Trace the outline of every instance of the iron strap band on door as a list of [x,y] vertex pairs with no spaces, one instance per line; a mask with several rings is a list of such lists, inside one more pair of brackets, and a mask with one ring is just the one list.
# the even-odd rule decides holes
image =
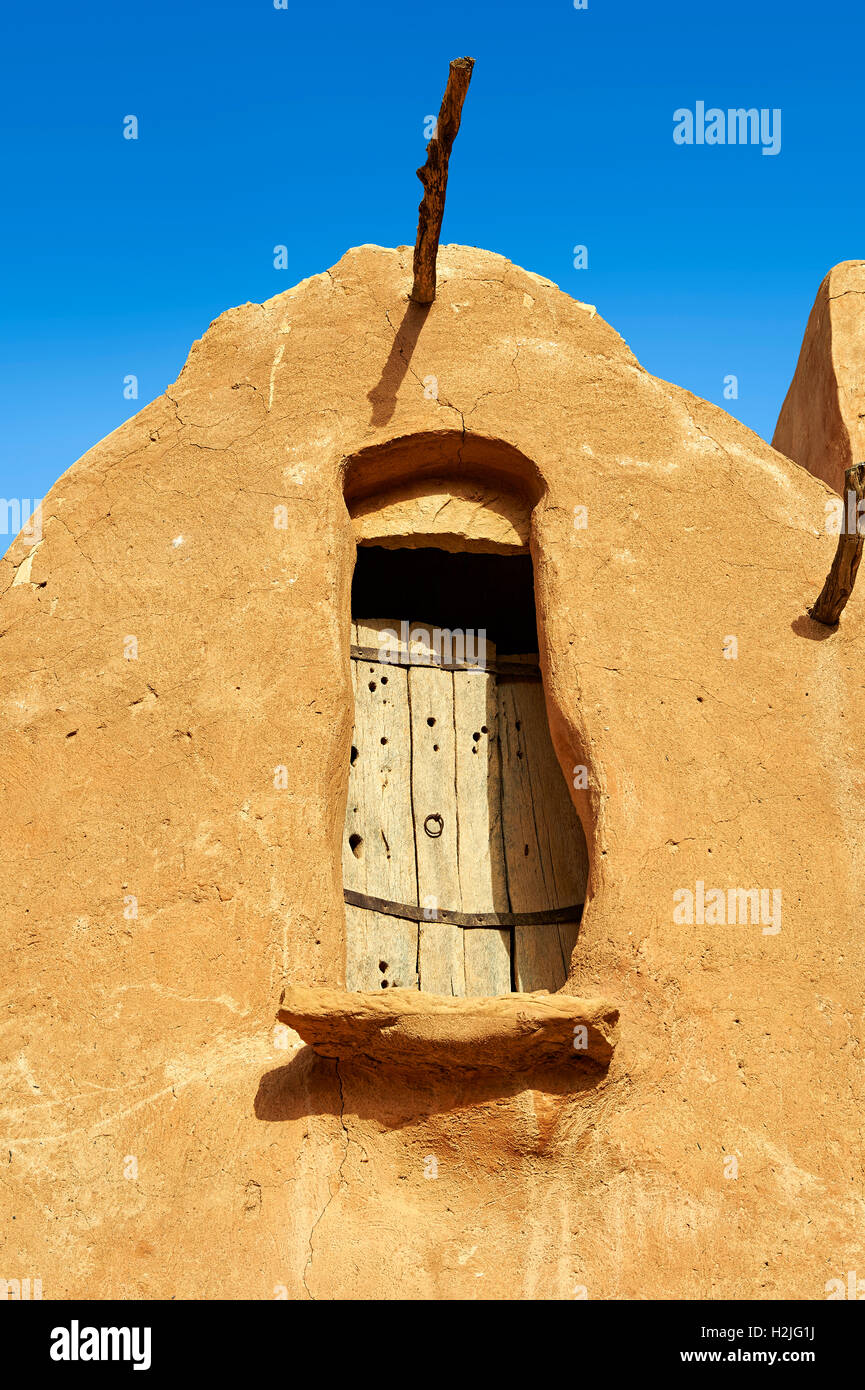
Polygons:
[[380,649],[361,647],[352,645],[350,651],[351,659],[381,665],[391,665],[410,669],[414,667],[431,667],[437,669],[456,671],[477,671],[500,675],[521,676],[533,679],[540,679],[540,668],[537,662],[505,662],[491,661],[481,665],[464,662],[440,662],[429,660],[383,658]]
[[445,909],[436,909],[433,916],[426,915],[433,909],[426,909],[410,904],[400,904],[344,889],[344,900],[346,904],[382,914],[420,923],[431,922],[454,926],[465,929],[522,927],[552,925],[564,922],[580,922],[583,912],[583,904],[539,912],[519,913],[504,912],[500,913],[466,913]]

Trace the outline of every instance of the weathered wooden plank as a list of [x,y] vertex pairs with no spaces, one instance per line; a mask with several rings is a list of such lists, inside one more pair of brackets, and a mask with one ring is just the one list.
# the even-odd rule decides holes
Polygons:
[[[484,670],[453,672],[432,666],[398,665],[372,659],[351,662],[355,697],[355,730],[344,848],[344,886],[369,897],[467,913],[543,911],[584,901],[588,859],[584,838],[552,747],[541,686],[529,680],[499,678]],[[578,925],[569,923],[471,930],[435,920],[417,925],[391,915],[347,904],[347,986],[368,991],[398,985],[453,996],[506,994],[513,986],[524,991],[559,988],[566,977]],[[376,657],[388,643],[384,629],[399,633],[397,620],[363,621],[352,627],[352,644]],[[424,659],[439,657],[431,640],[432,629],[413,623],[410,644]],[[405,662],[409,653],[397,640],[390,643],[393,654]]]
[[[538,911],[545,907],[563,907],[584,901],[588,864],[584,835],[552,746],[542,687],[534,682],[503,677],[498,686],[502,765],[502,812],[505,858],[510,901],[513,912]],[[558,989],[565,981],[577,935],[578,923],[514,928],[513,963],[515,986],[518,990]]]
[[[355,705],[355,720],[343,854],[343,880],[346,888],[396,901],[417,902],[417,877],[411,832],[412,814],[409,748],[411,739],[408,697],[408,672],[402,667],[373,661],[351,663]],[[388,987],[417,988],[417,924],[346,905],[346,980],[348,990],[380,990]],[[384,629],[399,629],[398,621],[382,620],[352,624],[352,644],[380,650]]]
[[[501,785],[496,684],[494,675],[487,671],[454,673],[454,705],[456,740],[456,796],[459,812],[458,861],[461,907],[464,912],[509,911],[501,821]],[[509,930],[483,929],[464,932],[465,993],[476,996],[506,995],[511,989],[511,934]],[[486,644],[488,661],[496,656],[490,641]]]
[[837,626],[841,614],[852,593],[863,552],[863,536],[859,529],[858,507],[865,499],[865,463],[860,463],[845,470],[844,522],[830,570],[818,599],[810,610],[810,617],[827,626]]
[[[461,905],[458,863],[458,817],[454,715],[454,674],[431,666],[415,666],[408,671],[409,702],[411,725],[411,773],[418,902],[433,914],[437,908],[457,908]],[[420,989],[430,993],[459,996],[465,995],[464,934],[460,928],[433,920],[420,924],[418,961]],[[410,647],[432,656],[431,627],[413,622],[410,633]]]

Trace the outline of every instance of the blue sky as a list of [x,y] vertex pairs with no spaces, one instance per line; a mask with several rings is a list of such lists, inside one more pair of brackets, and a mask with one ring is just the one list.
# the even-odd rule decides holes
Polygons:
[[[484,246],[548,277],[579,299],[594,303],[650,371],[720,404],[770,439],[817,286],[834,262],[863,257],[863,12],[855,0],[718,0],[589,0],[585,11],[564,0],[306,4],[276,10],[272,0],[59,4],[6,7],[0,108],[5,214],[2,220],[2,409],[0,496],[41,497],[74,460],[174,381],[192,342],[224,308],[267,298],[335,262],[350,245],[413,243],[420,186],[414,171],[425,156],[423,119],[438,109],[450,58],[469,53],[477,62],[452,163],[443,240]],[[676,146],[673,111],[702,100],[709,106],[782,109],[782,151],[772,158],[755,146]],[[139,140],[123,139],[123,117],[138,116]],[[122,397],[127,374],[139,377],[139,400]],[[726,375],[738,377],[739,399],[723,400]],[[577,243],[588,246],[588,270],[572,266]],[[288,269],[273,269],[276,244],[288,247]]]

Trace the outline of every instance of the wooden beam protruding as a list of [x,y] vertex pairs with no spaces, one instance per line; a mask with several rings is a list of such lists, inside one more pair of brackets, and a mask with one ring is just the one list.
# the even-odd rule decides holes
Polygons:
[[[865,499],[865,463],[859,463],[845,470],[844,527],[839,537],[836,551],[831,568],[817,601],[809,611],[811,618],[827,626],[836,626],[853,589],[862,554],[864,537],[860,527],[860,505]],[[849,526],[852,514],[853,526]],[[861,523],[865,527],[865,515]]]
[[462,107],[472,74],[474,59],[468,56],[451,60],[448,80],[437,121],[435,133],[429,141],[426,164],[416,172],[425,189],[419,208],[419,216],[413,263],[413,286],[410,298],[419,304],[429,304],[434,300],[436,291],[436,259],[444,210],[450,153],[460,125]]

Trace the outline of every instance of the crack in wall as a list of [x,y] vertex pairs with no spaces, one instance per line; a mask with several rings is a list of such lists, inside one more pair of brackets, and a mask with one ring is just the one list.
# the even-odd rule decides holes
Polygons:
[[345,1148],[337,1172],[337,1179],[335,1188],[329,1195],[319,1215],[311,1227],[308,1239],[308,1257],[301,1276],[303,1286],[310,1300],[316,1301],[307,1281],[307,1277],[313,1261],[314,1255],[313,1241],[316,1231],[323,1220],[331,1204],[341,1190],[344,1181],[343,1172],[348,1156],[351,1140],[345,1121],[345,1096],[343,1083],[339,1068],[339,1061],[335,1060],[335,1073],[338,1085],[340,1101],[339,1118],[345,1141]]

